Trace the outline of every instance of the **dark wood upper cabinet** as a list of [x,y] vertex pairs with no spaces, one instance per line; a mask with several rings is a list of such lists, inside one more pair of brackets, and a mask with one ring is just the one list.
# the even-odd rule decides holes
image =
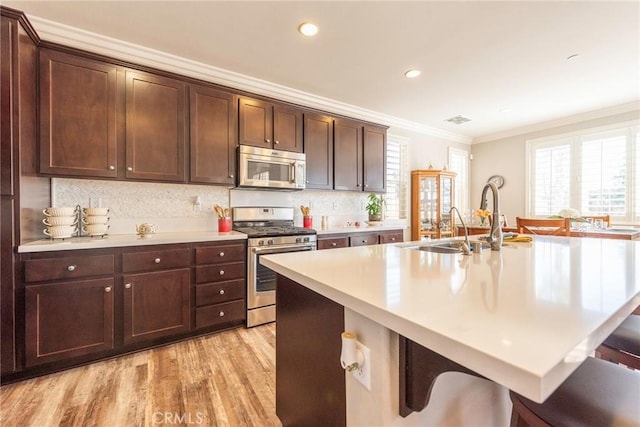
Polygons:
[[333,131],[333,117],[310,113],[305,113],[304,118],[304,143],[306,158],[306,188],[317,189],[325,189],[329,190],[333,189],[333,150],[334,146]]
[[199,183],[227,184],[233,185],[235,181],[236,167],[237,123],[238,114],[236,96],[230,93],[202,86],[190,86],[190,174],[189,181]]
[[187,114],[186,101],[186,85],[181,81],[141,72],[126,70],[126,177],[131,178],[158,181],[171,181],[186,182],[185,167],[186,118]]
[[268,102],[250,98],[241,97],[239,101],[239,144],[266,148],[274,148],[288,151],[303,152],[303,140],[302,136],[303,128],[303,116],[301,111]]
[[117,174],[117,130],[118,126],[117,111],[118,84],[117,77],[118,66],[47,49],[40,51],[40,173],[56,175],[88,176],[108,178],[115,178]]
[[339,190],[343,190],[362,191],[363,168],[362,155],[363,151],[362,136],[362,123],[350,120],[342,119],[336,119],[334,122],[334,189]]
[[364,184],[364,191],[371,192],[386,192],[386,136],[387,132],[385,127],[366,125],[363,128],[363,162]]

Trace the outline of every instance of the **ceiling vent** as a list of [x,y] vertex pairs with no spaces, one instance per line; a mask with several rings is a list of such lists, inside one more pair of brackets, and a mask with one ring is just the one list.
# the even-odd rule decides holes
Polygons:
[[471,121],[471,119],[459,115],[450,118],[444,121],[450,122],[456,124],[460,124]]

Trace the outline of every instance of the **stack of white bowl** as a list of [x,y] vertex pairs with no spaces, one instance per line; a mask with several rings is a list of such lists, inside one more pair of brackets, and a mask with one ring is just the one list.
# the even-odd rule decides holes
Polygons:
[[103,236],[107,234],[110,226],[108,214],[109,212],[109,208],[83,208],[82,211],[83,215],[82,220],[82,231],[90,236]]
[[76,208],[72,207],[48,207],[43,210],[43,214],[45,215],[43,222],[47,227],[43,230],[44,234],[54,239],[62,239],[72,237],[78,230],[77,226],[78,218]]

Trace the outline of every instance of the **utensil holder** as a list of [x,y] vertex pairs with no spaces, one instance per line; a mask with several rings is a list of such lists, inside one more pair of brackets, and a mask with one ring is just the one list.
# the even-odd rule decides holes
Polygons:
[[229,217],[218,218],[218,232],[227,232],[231,231],[231,218]]
[[306,228],[312,228],[313,226],[313,218],[310,216],[304,216],[303,219],[303,227]]

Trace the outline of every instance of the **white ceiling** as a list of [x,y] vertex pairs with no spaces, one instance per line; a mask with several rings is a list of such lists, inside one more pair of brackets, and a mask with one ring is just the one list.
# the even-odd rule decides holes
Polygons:
[[[533,124],[624,104],[640,105],[640,2],[525,1],[497,2],[399,2],[395,1],[355,2],[261,1],[257,2],[117,1],[66,2],[60,1],[6,1],[2,4],[27,12],[27,16],[43,18],[129,42],[406,120],[480,140]],[[321,29],[315,38],[306,38],[296,33],[297,26],[304,21],[313,21]],[[411,81],[402,75],[409,68],[422,69],[422,75]],[[457,115],[468,117],[472,121],[459,125],[447,123],[446,119]],[[569,62],[567,56],[580,54]]]

